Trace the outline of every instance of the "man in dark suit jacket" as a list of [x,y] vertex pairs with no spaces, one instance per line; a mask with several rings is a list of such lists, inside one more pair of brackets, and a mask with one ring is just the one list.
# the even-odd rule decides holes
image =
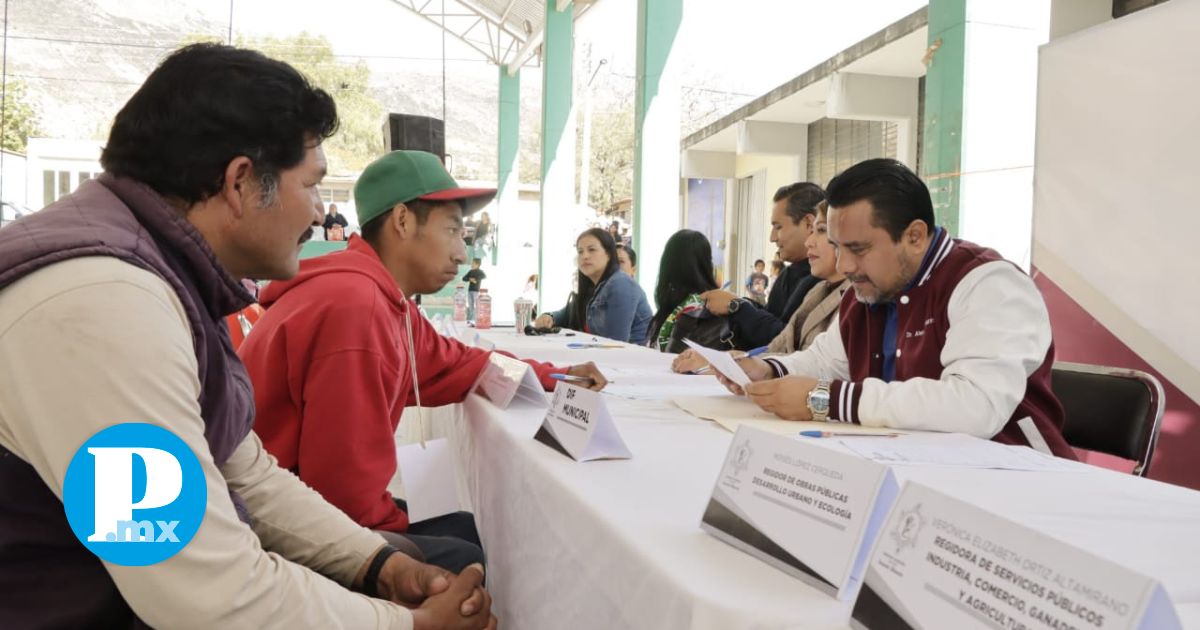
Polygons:
[[706,301],[706,309],[715,314],[728,316],[736,347],[745,350],[768,345],[773,338],[781,332],[810,289],[820,281],[811,275],[806,242],[811,233],[818,206],[825,202],[825,193],[819,186],[806,182],[798,182],[781,188],[775,193],[771,219],[771,241],[778,246],[782,259],[791,263],[776,280],[764,308],[747,298],[739,298],[732,293],[722,290],[708,291],[700,296]]

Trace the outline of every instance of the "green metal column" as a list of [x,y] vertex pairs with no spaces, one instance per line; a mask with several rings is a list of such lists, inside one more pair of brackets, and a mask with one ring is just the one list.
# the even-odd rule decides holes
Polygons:
[[569,4],[561,12],[556,9],[559,0],[547,0],[543,46],[541,195],[540,200],[540,246],[539,250],[540,302],[542,311],[561,308],[570,292],[571,278],[576,269],[574,263],[576,234],[572,234],[575,213],[575,113],[573,107],[573,5]]
[[932,52],[927,70],[925,89],[925,117],[922,153],[922,176],[929,186],[938,223],[955,236],[959,234],[963,144],[963,113],[965,106],[964,78],[966,62],[967,0],[930,0],[928,10],[928,40]]
[[635,145],[633,220],[634,245],[638,255],[638,278],[647,294],[652,296],[666,240],[680,227],[680,95],[671,57],[683,17],[683,0],[638,0],[638,37],[636,64]]
[[[518,172],[520,109],[520,68],[510,75],[507,67],[503,65],[499,66],[498,104],[498,129],[497,216],[493,218],[493,224],[514,226],[519,224],[516,205],[518,200]],[[499,257],[499,234],[497,234],[496,246],[490,251],[491,263],[497,265]],[[511,242],[503,249],[512,253],[515,243]]]
[[498,155],[498,172],[497,177],[499,206],[503,208],[507,202],[517,199],[519,138],[520,112],[520,68],[510,75],[508,66],[499,66]]

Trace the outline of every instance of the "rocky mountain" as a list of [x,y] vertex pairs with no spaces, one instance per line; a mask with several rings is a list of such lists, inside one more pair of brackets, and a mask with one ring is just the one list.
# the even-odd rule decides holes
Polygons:
[[[41,135],[55,138],[104,139],[114,115],[161,59],[182,42],[201,34],[225,39],[229,25],[217,2],[209,12],[151,0],[12,0],[9,10],[8,77],[25,83],[31,101],[39,111]],[[484,62],[449,61],[446,65],[445,111],[448,151],[453,157],[454,173],[461,179],[495,179],[497,68]],[[444,117],[441,62],[367,61],[371,69],[370,90],[388,112]],[[538,94],[524,94],[523,133],[531,132],[538,123]],[[521,157],[537,161],[536,154]]]

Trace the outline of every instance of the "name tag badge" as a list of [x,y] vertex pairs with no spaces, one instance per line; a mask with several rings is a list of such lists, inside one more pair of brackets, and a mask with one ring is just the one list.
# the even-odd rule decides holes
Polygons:
[[488,363],[481,372],[472,390],[491,401],[504,410],[511,407],[518,408],[545,409],[547,405],[546,394],[531,367],[524,362],[493,352],[489,357]]
[[598,393],[560,381],[556,386],[552,403],[535,438],[568,456],[580,462],[601,459],[632,459],[632,454],[624,442],[604,403],[603,397]]
[[870,559],[863,588],[852,609],[852,627],[870,630],[936,628],[1039,630],[1049,628],[1088,630],[1178,629],[1182,625],[1168,596],[1158,581],[918,483],[908,481],[889,516]]
[[851,455],[743,425],[736,432],[700,526],[714,536],[839,599],[851,600],[860,588],[871,546],[898,492],[898,483],[888,467]]

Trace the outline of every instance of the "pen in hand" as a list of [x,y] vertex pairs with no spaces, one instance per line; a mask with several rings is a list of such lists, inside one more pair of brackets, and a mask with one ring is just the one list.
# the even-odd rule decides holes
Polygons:
[[[590,377],[584,377],[565,374],[560,374],[556,373],[549,376],[553,379],[569,383],[582,385],[588,387],[595,385],[596,381]],[[610,380],[608,383],[612,384],[615,382]]]

